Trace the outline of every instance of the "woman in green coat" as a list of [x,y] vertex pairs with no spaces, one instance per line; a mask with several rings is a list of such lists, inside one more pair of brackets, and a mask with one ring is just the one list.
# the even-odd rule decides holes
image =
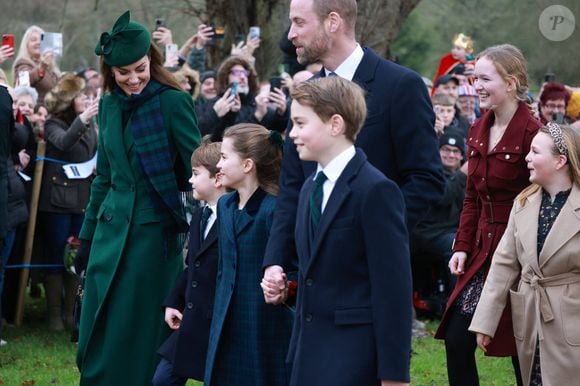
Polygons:
[[128,11],[117,20],[112,30],[101,35],[94,53],[102,57],[101,64],[105,93],[99,107],[99,135],[96,179],[92,183],[90,200],[80,235],[79,266],[88,260],[77,356],[77,364],[81,372],[80,385],[150,385],[158,359],[155,353],[168,333],[162,315],[162,303],[183,267],[181,251],[187,225],[179,190],[186,190],[190,172],[190,155],[200,142],[191,96],[179,90],[179,85],[163,67],[160,52],[150,41],[150,34],[143,25],[131,21]]

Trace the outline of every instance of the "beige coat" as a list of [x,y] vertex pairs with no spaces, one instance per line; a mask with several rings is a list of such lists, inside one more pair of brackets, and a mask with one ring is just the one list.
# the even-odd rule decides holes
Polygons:
[[524,384],[529,384],[536,343],[539,337],[543,386],[577,384],[580,365],[580,188],[574,185],[567,201],[555,221],[546,239],[539,258],[537,252],[537,239],[538,219],[542,193],[538,191],[527,199],[524,206],[516,202],[512,210],[506,231],[494,255],[491,268],[469,330],[493,336],[507,299],[510,295],[514,332]]

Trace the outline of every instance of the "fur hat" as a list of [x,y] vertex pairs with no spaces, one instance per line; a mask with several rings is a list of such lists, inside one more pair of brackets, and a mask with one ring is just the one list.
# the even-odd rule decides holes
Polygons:
[[74,100],[83,89],[85,87],[85,83],[84,79],[72,73],[69,73],[62,76],[54,88],[46,94],[44,101],[49,112],[53,114],[61,112],[65,110],[72,104]]
[[118,18],[110,32],[103,32],[100,37],[95,49],[95,54],[103,57],[104,62],[110,66],[124,66],[132,64],[143,57],[150,51],[151,40],[149,31],[141,24],[130,20],[130,12],[128,10]]

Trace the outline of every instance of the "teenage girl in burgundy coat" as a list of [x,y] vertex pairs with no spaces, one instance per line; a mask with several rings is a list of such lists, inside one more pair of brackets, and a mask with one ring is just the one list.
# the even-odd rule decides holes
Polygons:
[[[489,111],[471,127],[467,142],[468,172],[467,187],[463,210],[449,266],[452,274],[458,276],[457,284],[449,299],[435,338],[445,339],[449,385],[479,385],[475,358],[476,338],[467,329],[480,296],[493,254],[505,230],[514,198],[529,184],[529,172],[524,158],[529,151],[531,140],[541,125],[534,119],[524,101],[527,93],[527,78],[524,59],[519,49],[509,45],[490,47],[480,55],[476,64],[475,85],[480,98],[481,107]],[[508,310],[503,316],[492,344],[489,345],[487,355],[498,356],[516,356],[516,350]],[[515,372],[519,377],[519,368]]]

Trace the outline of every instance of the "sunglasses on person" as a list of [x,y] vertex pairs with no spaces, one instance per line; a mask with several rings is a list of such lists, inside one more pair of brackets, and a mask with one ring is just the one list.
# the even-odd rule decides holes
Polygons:
[[236,76],[240,76],[244,75],[245,77],[249,77],[250,73],[250,71],[248,70],[232,69],[230,72],[230,74]]

